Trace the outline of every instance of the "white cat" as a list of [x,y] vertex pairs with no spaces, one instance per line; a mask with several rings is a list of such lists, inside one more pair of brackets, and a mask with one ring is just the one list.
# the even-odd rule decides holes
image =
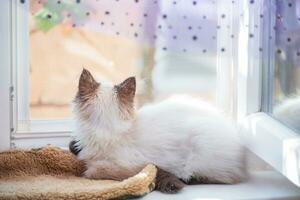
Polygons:
[[242,180],[247,176],[244,160],[244,148],[241,144],[235,128],[231,121],[226,118],[210,105],[202,101],[186,96],[175,96],[161,102],[144,106],[136,112],[134,108],[134,99],[136,86],[135,77],[129,78],[119,85],[104,84],[96,82],[90,73],[84,69],[81,75],[74,109],[77,125],[76,135],[77,147],[80,151],[77,157],[87,162],[86,178],[105,178],[121,180],[135,174],[148,163],[152,163],[164,170],[173,174],[180,179],[188,183],[192,179],[200,182],[217,183],[235,183]]

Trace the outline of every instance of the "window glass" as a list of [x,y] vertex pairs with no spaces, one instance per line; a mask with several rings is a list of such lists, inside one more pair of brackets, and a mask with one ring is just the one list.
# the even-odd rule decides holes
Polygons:
[[274,35],[269,35],[270,39],[274,39],[275,47],[273,51],[274,59],[274,66],[272,70],[273,76],[273,98],[272,102],[273,106],[273,115],[282,122],[294,129],[300,131],[300,54],[300,0],[277,0],[275,3],[275,7],[273,15],[275,23],[272,28]]
[[[29,48],[30,72],[29,83],[30,119],[52,119],[67,118],[71,116],[71,103],[76,91],[79,76],[83,67],[89,69],[97,78],[117,83],[132,75],[136,76],[138,80],[143,80],[145,92],[137,96],[137,101],[141,104],[176,93],[187,93],[199,96],[213,103],[216,101],[216,81],[217,53],[227,51],[226,45],[218,50],[218,31],[231,28],[229,23],[225,27],[218,25],[218,19],[227,20],[228,13],[223,13],[219,17],[217,11],[218,1],[208,0],[196,0],[192,1],[180,0],[149,0],[145,1],[137,0],[43,0],[31,0],[29,16],[30,21]],[[234,40],[233,34],[229,34],[227,40]],[[230,1],[233,5],[236,1]]]

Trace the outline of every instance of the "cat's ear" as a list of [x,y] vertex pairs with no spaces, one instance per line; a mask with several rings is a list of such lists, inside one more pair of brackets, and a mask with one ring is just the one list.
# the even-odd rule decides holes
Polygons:
[[79,81],[78,89],[78,93],[79,97],[90,97],[90,96],[95,94],[97,89],[98,88],[100,84],[97,82],[95,80],[89,71],[84,68],[82,71]]
[[131,105],[134,101],[135,94],[136,88],[136,81],[135,77],[130,77],[118,85],[115,86],[117,94],[117,96],[119,100],[122,104],[126,104],[131,103]]

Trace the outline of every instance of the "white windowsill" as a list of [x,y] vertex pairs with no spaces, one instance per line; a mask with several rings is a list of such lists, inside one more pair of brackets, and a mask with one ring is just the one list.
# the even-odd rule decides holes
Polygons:
[[241,199],[244,200],[265,200],[269,199],[284,200],[291,200],[289,199],[300,200],[300,188],[297,187],[281,174],[275,171],[260,171],[256,172],[251,172],[250,178],[247,182],[239,184],[233,185],[198,185],[188,186],[183,189],[179,194],[175,194],[169,195],[165,194],[155,191],[140,199],[147,200],[157,200],[155,199],[166,200],[226,200],[224,199],[233,200]]

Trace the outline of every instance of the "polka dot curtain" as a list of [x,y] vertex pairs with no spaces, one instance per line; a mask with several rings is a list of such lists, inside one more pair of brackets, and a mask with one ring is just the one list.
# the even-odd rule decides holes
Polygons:
[[297,95],[300,90],[300,64],[299,66],[300,57],[300,1],[296,0],[290,0],[286,1],[282,0],[277,0],[275,5],[274,16],[274,23],[271,27],[273,32],[269,37],[270,41],[274,41],[275,45],[274,55],[275,59],[274,74],[275,74],[274,81],[274,93],[275,97],[274,99],[275,103],[281,101],[285,98],[291,96]]
[[[47,0],[31,0],[31,10],[37,25],[41,30],[48,31],[57,24],[64,23],[74,28],[83,28],[95,31],[105,32],[105,33],[129,38],[152,45],[154,45],[157,39],[161,42],[160,49],[166,51],[207,53],[211,52],[215,53],[217,32],[221,27],[217,25],[217,1],[213,0],[122,0]],[[223,13],[221,17],[226,19],[226,13]]]

